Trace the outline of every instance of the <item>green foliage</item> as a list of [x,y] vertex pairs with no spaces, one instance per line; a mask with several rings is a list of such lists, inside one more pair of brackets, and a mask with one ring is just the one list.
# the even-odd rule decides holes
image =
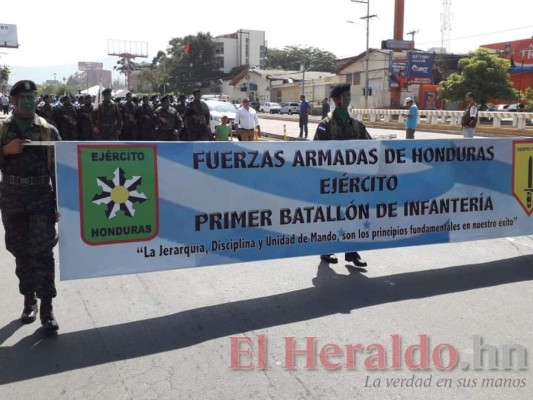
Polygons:
[[4,65],[4,67],[0,69],[0,81],[4,81],[7,82],[9,81],[10,72],[11,72],[9,68],[8,67]]
[[336,56],[332,53],[313,47],[287,46],[283,50],[275,49],[269,49],[268,54],[268,63],[267,67],[271,69],[296,70],[300,70],[302,64],[307,70],[317,71],[333,72],[335,68],[335,64]]
[[522,94],[520,99],[522,103],[523,103],[525,107],[525,111],[529,112],[533,112],[533,89],[529,86]]
[[[216,78],[220,73],[216,68],[215,61],[214,44],[210,33],[205,33],[199,32],[196,36],[190,35],[180,38],[174,38],[169,41],[169,46],[166,51],[166,56],[160,52],[154,60],[157,65],[157,69],[161,72],[160,78],[161,88],[164,81],[169,84],[166,91],[178,93],[180,92],[191,93],[194,88],[202,87],[203,84],[208,85],[210,81]],[[188,46],[188,54],[186,51]]]
[[495,54],[490,53],[484,49],[479,49],[469,53],[467,58],[459,59],[459,65],[463,72],[451,74],[448,79],[440,83],[439,94],[440,98],[449,101],[456,101],[463,100],[467,92],[473,92],[476,97],[476,102],[483,105],[491,99],[495,99],[509,101],[517,100],[517,94],[510,79],[509,71],[510,67],[510,61]]

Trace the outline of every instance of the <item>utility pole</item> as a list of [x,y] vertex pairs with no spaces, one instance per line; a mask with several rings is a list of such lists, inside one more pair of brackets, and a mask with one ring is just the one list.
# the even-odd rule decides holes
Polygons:
[[414,46],[414,38],[415,34],[416,34],[420,31],[418,30],[413,30],[411,31],[406,33],[406,35],[411,35],[411,40],[413,43]]
[[369,23],[370,19],[377,16],[376,14],[372,15],[369,14],[369,0],[350,0],[353,2],[365,4],[367,5],[367,12],[366,16],[359,18],[362,19],[366,19],[366,53],[365,60],[366,58],[365,75],[365,109],[368,109],[368,105],[369,83]]

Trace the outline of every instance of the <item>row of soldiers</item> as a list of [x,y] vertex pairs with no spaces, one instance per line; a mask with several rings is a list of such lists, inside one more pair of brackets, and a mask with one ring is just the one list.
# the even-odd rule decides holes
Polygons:
[[91,140],[114,141],[118,140],[129,141],[199,141],[214,140],[210,127],[210,114],[208,106],[200,98],[200,90],[194,91],[194,99],[187,104],[185,95],[179,95],[179,103],[173,104],[169,95],[163,96],[155,108],[148,96],[144,96],[139,104],[134,99],[132,93],[127,93],[125,102],[119,103],[113,101],[110,88],[102,91],[103,100],[95,110],[92,96],[87,95],[79,99],[79,105],[75,106],[68,95],[61,98],[61,104],[55,107],[51,105],[52,98],[48,95],[43,96],[43,104],[37,109],[37,113],[58,128],[62,140],[82,141]]

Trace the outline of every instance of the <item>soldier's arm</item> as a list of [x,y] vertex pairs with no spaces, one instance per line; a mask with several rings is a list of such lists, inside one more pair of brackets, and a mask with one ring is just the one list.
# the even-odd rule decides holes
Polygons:
[[329,140],[330,138],[330,134],[329,129],[327,125],[323,120],[319,124],[315,133],[314,140]]

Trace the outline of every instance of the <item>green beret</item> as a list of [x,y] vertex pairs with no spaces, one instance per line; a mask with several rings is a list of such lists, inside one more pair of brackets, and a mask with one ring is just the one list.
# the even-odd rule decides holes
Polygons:
[[36,84],[32,81],[28,80],[22,80],[17,82],[12,86],[12,87],[10,91],[10,96],[16,96],[22,93],[27,92],[37,92],[37,88]]

